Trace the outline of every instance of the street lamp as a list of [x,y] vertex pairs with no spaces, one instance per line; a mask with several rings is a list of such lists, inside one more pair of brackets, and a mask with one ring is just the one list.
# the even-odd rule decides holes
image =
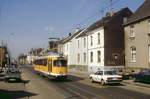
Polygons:
[[10,67],[9,64],[9,58],[8,51],[5,56],[6,56],[7,60],[7,67],[9,68]]
[[1,46],[1,53],[0,51],[1,55],[1,68],[3,64],[3,41],[2,39]]
[[7,64],[8,68],[10,67],[11,55],[9,48],[8,43],[10,43],[10,37],[14,35],[14,33],[10,33],[8,37],[6,45],[7,49],[7,53],[6,56],[7,60]]

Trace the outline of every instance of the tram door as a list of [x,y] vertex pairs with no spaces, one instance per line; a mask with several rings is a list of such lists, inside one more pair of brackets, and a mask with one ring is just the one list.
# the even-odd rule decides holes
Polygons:
[[51,72],[52,72],[52,59],[48,59],[48,71]]

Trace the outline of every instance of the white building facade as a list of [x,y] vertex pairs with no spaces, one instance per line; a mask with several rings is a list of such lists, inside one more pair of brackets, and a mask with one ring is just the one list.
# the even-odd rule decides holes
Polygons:
[[124,54],[124,35],[123,21],[124,17],[127,17],[131,15],[131,11],[127,8],[125,8],[115,13],[111,16],[107,16],[96,22],[88,27],[88,28],[74,34],[68,38],[64,44],[64,48],[63,52],[68,58],[68,65],[69,65],[81,71],[95,72],[98,70],[106,68],[120,68],[124,67],[125,64],[124,59],[125,55]]
[[[69,68],[70,67],[74,67],[78,68],[79,64],[80,65],[81,60],[80,51],[81,52],[79,48],[79,47],[81,43],[78,39],[76,39],[77,36],[81,34],[84,30],[85,29],[82,29],[77,31],[67,38],[65,40],[63,43],[63,55],[65,55],[67,57],[68,61]],[[80,59],[76,59],[79,58],[80,58]]]
[[88,61],[88,68],[89,72],[96,71],[104,67],[104,30],[102,26],[101,28],[99,28],[90,32],[89,34],[88,32],[88,58],[89,56]]
[[82,37],[79,37],[80,35],[77,37],[76,37],[75,41],[77,46],[76,47],[76,52],[75,50],[76,54],[76,64],[78,65],[77,68],[78,69],[82,71],[88,71],[88,48],[87,50],[88,46],[88,40],[86,35]]

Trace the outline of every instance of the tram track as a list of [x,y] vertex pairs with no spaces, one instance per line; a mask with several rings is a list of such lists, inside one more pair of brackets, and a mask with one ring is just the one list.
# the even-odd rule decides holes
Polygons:
[[[41,81],[43,81],[43,83],[49,85],[47,86],[53,87],[56,91],[57,89],[59,93],[63,94],[64,98],[65,99],[117,99],[141,99],[141,98],[145,99],[149,99],[149,96],[145,94],[140,93],[131,91],[129,90],[123,89],[118,86],[102,87],[98,88],[94,87],[91,86],[80,82],[85,80],[83,78],[79,78],[72,75],[69,75],[67,80],[57,80],[49,79],[45,77],[39,76],[41,75],[35,75],[34,71],[32,67],[26,67],[25,69],[31,73],[34,77],[36,77],[38,76]],[[101,86],[100,84],[99,86]]]

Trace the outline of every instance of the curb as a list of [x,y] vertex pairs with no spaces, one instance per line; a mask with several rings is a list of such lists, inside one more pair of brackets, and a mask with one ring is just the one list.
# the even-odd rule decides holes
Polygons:
[[[131,85],[143,87],[150,88],[150,85],[146,84],[144,84],[131,81],[133,82],[131,82],[124,81],[121,83],[126,85],[129,84]],[[89,78],[89,76],[84,76],[86,75],[79,72],[73,72],[71,71],[68,73],[76,76],[85,78]],[[89,75],[88,73],[87,75]]]
[[89,74],[86,75],[78,72],[71,72],[71,71],[67,73],[80,77],[85,78],[89,78]]

